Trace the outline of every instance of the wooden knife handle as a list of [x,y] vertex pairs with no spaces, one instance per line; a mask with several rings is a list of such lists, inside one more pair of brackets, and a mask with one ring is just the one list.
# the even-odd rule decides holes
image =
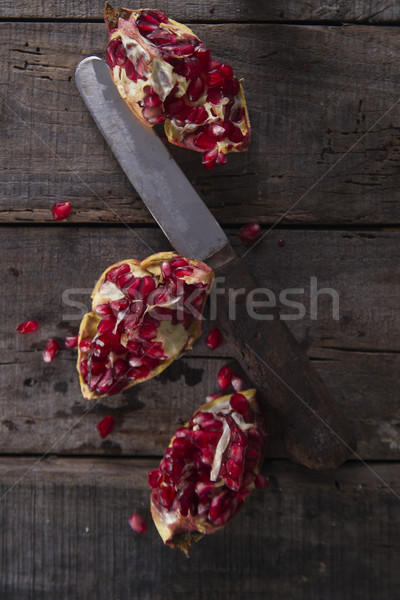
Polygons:
[[[291,459],[312,469],[334,468],[343,463],[355,447],[355,440],[349,423],[305,354],[275,309],[268,309],[268,314],[272,315],[272,320],[260,320],[250,316],[245,299],[249,291],[261,287],[249,272],[244,262],[231,251],[233,258],[228,262],[214,269],[217,276],[224,276],[225,280],[219,287],[219,292],[225,289],[224,294],[218,293],[216,297],[218,323],[225,340],[230,344],[232,356],[236,358],[269,405],[275,409],[284,426],[286,447]],[[229,296],[229,290],[238,290],[245,287],[245,292],[237,296],[235,303],[236,318],[232,319],[232,300]],[[265,308],[261,311],[254,308],[255,313],[266,313]]]

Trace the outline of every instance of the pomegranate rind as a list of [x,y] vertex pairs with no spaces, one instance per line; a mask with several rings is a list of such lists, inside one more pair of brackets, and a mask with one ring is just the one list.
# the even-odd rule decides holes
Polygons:
[[[126,259],[113,264],[104,271],[95,285],[91,295],[92,301],[92,311],[84,315],[80,325],[78,337],[78,350],[77,367],[81,390],[85,399],[89,400],[106,396],[108,393],[100,394],[90,388],[81,372],[80,364],[84,355],[80,347],[80,342],[85,339],[92,339],[96,336],[102,316],[94,312],[97,306],[110,302],[113,298],[104,293],[104,284],[107,280],[107,275],[110,271],[123,265],[129,265],[131,274],[135,277],[140,278],[151,276],[157,281],[162,281],[161,264],[177,258],[184,258],[193,270],[192,274],[181,278],[186,284],[201,284],[204,288],[204,299],[199,313],[200,317],[214,278],[213,270],[205,264],[195,260],[180,256],[173,252],[162,252],[153,255],[141,261],[134,259]],[[168,320],[160,322],[155,342],[162,341],[164,351],[168,358],[162,361],[145,376],[130,380],[123,389],[128,389],[133,386],[148,380],[158,375],[163,371],[186,350],[190,350],[202,332],[200,318],[194,318],[186,330],[182,324],[173,325]],[[146,311],[155,307],[151,304],[147,306]]]
[[[246,151],[249,145],[251,134],[250,121],[243,88],[240,81],[234,76],[230,65],[211,60],[208,50],[198,37],[188,27],[169,18],[160,11],[149,9],[130,10],[124,8],[116,10],[106,2],[104,17],[110,36],[107,55],[111,76],[121,96],[137,118],[148,126],[163,123],[167,139],[173,144],[203,153],[203,165],[207,168],[214,168],[215,164],[225,164],[227,153]],[[161,13],[165,19],[157,25],[148,24],[150,28],[155,27],[158,36],[171,35],[175,41],[153,41],[154,30],[146,33],[137,23],[144,19],[149,11]],[[190,72],[185,71],[185,58],[196,63],[196,67],[189,66]],[[209,56],[200,59],[196,53],[199,47]],[[217,81],[212,82],[207,77],[217,74]],[[181,53],[176,47],[184,47],[188,50]],[[149,100],[149,93],[156,102],[145,103]],[[198,90],[193,96],[193,85]],[[201,108],[202,116],[198,115]]]
[[[151,495],[151,501],[150,505],[152,517],[156,527],[164,543],[170,547],[181,549],[188,557],[190,547],[204,536],[215,532],[227,525],[217,525],[209,521],[206,515],[191,516],[190,512],[185,516],[181,514],[179,510],[160,510],[153,499],[154,490]],[[240,392],[246,399],[249,407],[252,411],[257,429],[263,435],[266,442],[267,431],[266,417],[257,399],[257,392],[254,388]],[[203,405],[193,413],[192,420],[201,412],[210,413],[218,413],[229,407],[231,398],[235,394],[228,394],[217,398]],[[242,500],[242,505],[235,515],[239,512],[248,498],[252,490],[256,488],[255,479],[260,472],[264,458],[265,442],[264,448],[252,470],[254,476],[252,481],[246,487],[248,494]],[[223,479],[216,482],[216,489],[218,486],[220,494],[225,488]],[[176,435],[171,438],[168,448],[172,448]],[[187,421],[180,429],[190,427],[190,421]]]

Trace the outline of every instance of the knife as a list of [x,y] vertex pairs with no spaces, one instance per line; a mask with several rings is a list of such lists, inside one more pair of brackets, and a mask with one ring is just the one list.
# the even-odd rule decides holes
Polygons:
[[[121,97],[111,78],[108,66],[102,59],[92,56],[80,61],[75,73],[76,84],[93,118],[123,170],[172,245],[179,254],[205,262],[214,270],[215,274],[225,278],[225,293],[217,295],[217,321],[232,355],[241,365],[268,404],[276,411],[283,425],[287,452],[294,461],[314,469],[333,468],[345,461],[355,446],[352,430],[343,413],[276,310],[271,309],[272,320],[261,320],[250,317],[245,300],[249,292],[261,287],[248,270],[244,261],[237,256],[220,226],[152,128],[143,124],[134,116]],[[230,319],[230,301],[229,290],[244,288],[246,293],[237,296],[235,320]],[[258,309],[253,305],[254,314]]]

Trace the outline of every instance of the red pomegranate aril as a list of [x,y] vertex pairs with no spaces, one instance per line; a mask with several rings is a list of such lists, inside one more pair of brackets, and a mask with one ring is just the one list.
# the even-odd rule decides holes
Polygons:
[[174,272],[174,276],[178,278],[190,277],[193,273],[193,268],[189,267],[177,267]]
[[218,155],[218,151],[217,147],[214,147],[214,148],[205,152],[204,153],[202,159],[202,163],[204,167],[210,170],[214,169],[217,163]]
[[168,31],[158,29],[154,29],[152,32],[147,35],[147,39],[153,43],[160,46],[167,44],[173,44],[176,40],[176,36]]
[[188,99],[192,102],[196,102],[200,99],[204,92],[205,88],[205,83],[202,77],[198,77],[192,80],[188,87],[187,92]]
[[149,487],[153,489],[159,486],[163,481],[163,475],[159,468],[153,470],[148,473],[148,481]]
[[131,380],[140,379],[146,378],[150,372],[150,369],[144,366],[142,367],[133,367],[128,370],[126,374],[126,378]]
[[205,132],[203,132],[194,140],[196,147],[200,148],[205,150],[214,149],[216,144],[216,140],[214,137],[209,134]]
[[228,139],[235,143],[239,143],[244,141],[244,137],[241,131],[238,127],[234,126],[230,131],[228,134]]
[[219,371],[217,377],[218,384],[222,390],[225,390],[230,386],[231,382],[231,372],[230,370],[227,366],[223,366]]
[[146,526],[145,521],[141,515],[137,514],[133,514],[129,519],[128,521],[131,528],[136,532],[140,534],[142,534],[146,532]]
[[233,374],[232,376],[231,383],[232,386],[235,391],[236,392],[240,392],[244,390],[245,388],[245,383],[242,377],[238,376],[240,375]]
[[163,123],[165,119],[165,115],[161,112],[161,107],[145,107],[142,112],[143,117],[150,123],[154,125]]
[[255,487],[259,489],[263,489],[268,487],[270,486],[270,482],[268,478],[266,478],[262,475],[261,474],[257,474],[254,479]]
[[59,345],[56,339],[54,338],[49,338],[46,343],[45,350],[44,348],[43,354],[43,358],[44,362],[48,363],[52,362],[59,352]]
[[37,331],[40,327],[39,321],[29,320],[20,324],[16,329],[17,332],[21,334],[33,333]]
[[143,343],[141,340],[133,339],[128,341],[127,345],[127,349],[133,353],[137,355],[141,355],[143,347]]
[[247,400],[246,398],[243,394],[236,392],[232,395],[230,402],[232,409],[240,414],[244,415],[246,413],[247,405]]
[[209,394],[206,398],[206,403],[207,403],[211,402],[220,397],[224,394],[220,393],[216,393],[214,394]]
[[167,114],[167,115],[171,115],[173,116],[178,114],[184,109],[186,105],[183,99],[174,96],[170,96],[165,100],[164,104],[165,110]]
[[239,230],[239,234],[241,239],[246,242],[253,242],[257,239],[258,239],[261,234],[261,229],[259,224],[257,223],[251,223],[251,224],[244,226]]
[[223,73],[221,71],[217,70],[213,70],[208,73],[206,81],[208,86],[210,87],[214,87],[218,86],[223,83],[224,77]]
[[106,276],[106,280],[115,283],[120,276],[122,275],[130,272],[130,266],[127,264],[123,264],[119,266],[114,268],[107,272]]
[[126,58],[124,65],[125,72],[128,78],[135,83],[136,83],[138,78],[137,75],[136,70],[132,62],[129,58]]
[[165,508],[169,508],[171,505],[175,497],[175,491],[173,487],[169,485],[163,485],[163,486],[159,488],[159,499],[161,503]]
[[227,471],[229,475],[233,478],[238,478],[242,474],[243,468],[241,463],[231,458],[227,461],[226,466]]
[[165,359],[166,357],[163,350],[162,345],[160,342],[159,345],[154,344],[148,347],[145,351],[146,356],[156,359]]
[[110,41],[107,47],[106,52],[106,59],[108,66],[112,69],[116,64],[115,59],[115,55],[116,51],[118,51],[120,45],[122,45],[121,38],[114,38],[114,39]]
[[205,341],[206,341],[206,345],[212,350],[214,350],[220,346],[222,342],[222,339],[220,331],[218,327],[213,327],[210,331]]
[[116,359],[113,365],[113,369],[115,377],[118,378],[122,377],[127,371],[129,367],[128,366],[127,362],[123,359],[121,358],[117,358],[119,359]]
[[70,349],[77,347],[78,343],[78,335],[74,336],[69,336],[65,338],[64,339],[64,344],[65,348]]
[[113,330],[116,324],[116,320],[114,316],[112,315],[107,315],[102,318],[102,319],[98,325],[98,330],[100,333],[104,333]]
[[169,45],[165,45],[160,48],[164,54],[169,54],[173,56],[181,57],[186,56],[191,56],[194,50],[193,45],[189,43],[181,42],[183,43],[178,43]]
[[139,334],[141,338],[146,340],[150,340],[154,339],[157,335],[157,328],[153,323],[145,322],[140,326],[139,330]]
[[91,363],[90,372],[92,377],[93,376],[98,376],[103,374],[106,368],[107,362],[107,360],[95,359],[97,358],[93,357]]
[[111,432],[114,426],[114,420],[113,416],[109,415],[107,415],[98,423],[96,427],[100,435],[103,439],[107,437]]
[[149,294],[156,289],[156,284],[153,278],[149,276],[146,276],[142,278],[141,285],[141,291],[144,303],[146,301]]
[[80,371],[85,381],[87,380],[89,370],[88,367],[88,361],[85,359],[81,361],[79,367],[80,365]]
[[100,304],[95,307],[94,312],[99,315],[108,315],[112,314],[112,311],[109,305],[107,304]]
[[70,202],[66,201],[64,202],[58,202],[53,204],[52,209],[53,219],[56,221],[61,221],[65,219],[70,215],[72,206]]
[[236,444],[238,443],[233,443],[230,448],[230,455],[232,459],[238,462],[242,462],[244,458],[246,453],[246,447],[242,445]]
[[112,373],[112,369],[107,369],[104,373],[101,379],[98,383],[96,387],[96,391],[101,394],[105,394],[110,391],[111,388],[114,382],[113,374]]
[[185,258],[181,257],[176,257],[178,258],[174,258],[171,262],[171,265],[172,269],[175,269],[179,267],[184,267],[189,265],[189,263]]

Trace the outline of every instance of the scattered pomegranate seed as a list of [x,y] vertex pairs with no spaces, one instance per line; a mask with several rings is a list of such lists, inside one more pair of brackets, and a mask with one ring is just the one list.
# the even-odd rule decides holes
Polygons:
[[46,343],[45,350],[44,348],[43,355],[43,360],[47,363],[51,363],[57,355],[59,352],[59,345],[56,339],[54,338],[49,338]]
[[215,348],[219,347],[222,342],[221,334],[219,328],[215,327],[210,330],[210,331],[206,339],[206,345],[212,350],[217,349]]
[[245,388],[245,383],[243,379],[239,376],[235,374],[233,376],[232,374],[231,384],[235,392],[240,392],[244,390]]
[[206,398],[206,403],[207,403],[211,402],[217,398],[221,397],[222,395],[222,393],[216,393],[212,394],[209,394]]
[[285,245],[285,241],[284,239],[280,239],[277,244],[280,247],[284,247]]
[[256,488],[263,489],[270,486],[270,482],[268,478],[266,478],[262,475],[261,474],[257,474],[254,480],[254,481]]
[[146,525],[144,520],[142,516],[138,514],[134,514],[130,517],[129,522],[129,524],[134,531],[141,534],[145,533],[146,529]]
[[100,434],[103,439],[107,437],[111,432],[114,426],[114,420],[113,416],[109,415],[107,416],[106,416],[98,423],[96,427]]
[[65,348],[71,349],[76,347],[78,344],[78,335],[74,336],[71,336],[64,338],[64,342]]
[[72,206],[70,202],[66,201],[64,202],[59,202],[54,204],[52,208],[53,218],[56,221],[61,221],[65,219],[70,215]]
[[243,241],[251,243],[253,242],[260,236],[261,232],[260,225],[257,223],[251,223],[251,224],[244,226],[240,228],[239,233],[240,237]]
[[39,322],[32,320],[28,320],[28,321],[21,323],[16,329],[17,332],[23,334],[36,332],[39,328],[40,326]]
[[232,377],[230,369],[226,366],[223,366],[219,371],[217,376],[217,380],[219,385],[222,390],[226,390],[229,386],[231,383],[231,377]]

